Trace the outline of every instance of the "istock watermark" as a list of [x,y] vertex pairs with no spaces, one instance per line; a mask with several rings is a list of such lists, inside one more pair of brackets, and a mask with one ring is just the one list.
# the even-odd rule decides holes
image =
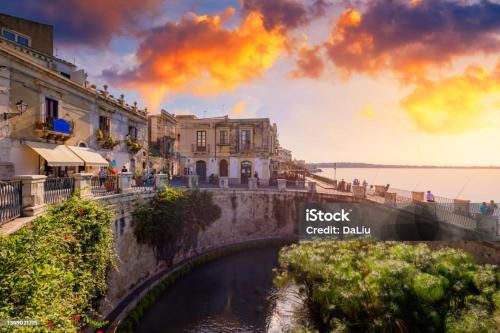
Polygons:
[[363,220],[360,215],[359,207],[354,204],[338,204],[332,203],[328,204],[310,203],[311,204],[302,203],[299,209],[300,223],[299,232],[301,239],[334,238],[351,238],[371,236],[371,228],[363,224]]

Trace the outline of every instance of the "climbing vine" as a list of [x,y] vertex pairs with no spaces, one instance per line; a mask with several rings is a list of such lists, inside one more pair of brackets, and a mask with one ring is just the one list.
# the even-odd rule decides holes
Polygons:
[[220,207],[213,203],[211,192],[197,190],[191,191],[166,187],[165,189],[157,193],[149,204],[139,203],[133,213],[133,219],[132,223],[137,241],[142,244],[147,244],[154,247],[157,258],[166,261],[171,264],[176,253],[180,250],[196,245],[198,232],[203,230],[220,216],[221,212]]
[[106,273],[113,261],[112,213],[96,202],[81,199],[74,196],[64,203],[51,207],[46,215],[37,218],[29,225],[11,235],[0,238],[0,320],[37,320],[37,326],[1,326],[2,332],[78,332],[82,326],[90,325],[99,327],[101,324],[91,319],[98,298],[106,293]]

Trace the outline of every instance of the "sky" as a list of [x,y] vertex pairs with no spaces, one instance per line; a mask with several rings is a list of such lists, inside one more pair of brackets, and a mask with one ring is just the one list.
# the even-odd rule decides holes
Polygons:
[[174,114],[192,113],[199,117],[228,115],[234,118],[267,117],[278,124],[280,145],[292,150],[294,157],[311,162],[345,161],[390,164],[443,165],[500,165],[500,1],[489,0],[193,0],[1,0],[4,13],[54,25],[56,55],[87,70],[90,82],[100,86],[107,84],[115,97],[123,93],[129,103],[135,101],[157,114],[162,108]]

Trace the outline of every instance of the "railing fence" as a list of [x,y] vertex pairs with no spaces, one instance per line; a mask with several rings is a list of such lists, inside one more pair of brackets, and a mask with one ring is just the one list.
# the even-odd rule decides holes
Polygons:
[[73,194],[74,190],[74,178],[70,177],[60,177],[56,178],[46,178],[44,185],[44,198],[46,204],[53,204],[61,202],[66,200]]
[[108,175],[103,177],[95,176],[91,178],[91,192],[93,196],[97,197],[111,195],[119,193],[118,182],[118,177],[115,175]]
[[0,224],[4,223],[21,216],[22,208],[22,185],[21,181],[0,181]]

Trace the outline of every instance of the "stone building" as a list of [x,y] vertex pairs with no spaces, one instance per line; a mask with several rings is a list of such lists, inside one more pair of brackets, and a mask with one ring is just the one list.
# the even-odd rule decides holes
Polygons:
[[148,115],[148,135],[149,151],[150,167],[158,171],[162,171],[171,175],[177,175],[178,171],[177,154],[179,141],[176,133],[177,121],[175,116],[162,109],[160,114]]
[[229,182],[233,184],[247,183],[250,177],[257,175],[261,185],[268,184],[272,176],[273,164],[277,151],[277,132],[275,124],[271,124],[269,118],[241,119],[231,119],[227,117],[198,118],[193,115],[177,115],[177,132],[179,140],[179,170],[181,174],[198,174],[200,181],[205,181],[212,175],[222,177],[229,177]]
[[116,98],[109,94],[106,87],[100,90],[86,82],[86,74],[73,64],[58,58],[52,54],[52,27],[42,24],[0,14],[0,178],[9,178],[15,174],[40,174],[57,175],[68,174],[81,170],[94,171],[109,164],[119,169],[124,165],[131,169],[146,167],[147,129],[147,116],[145,111],[125,103],[123,96]]

